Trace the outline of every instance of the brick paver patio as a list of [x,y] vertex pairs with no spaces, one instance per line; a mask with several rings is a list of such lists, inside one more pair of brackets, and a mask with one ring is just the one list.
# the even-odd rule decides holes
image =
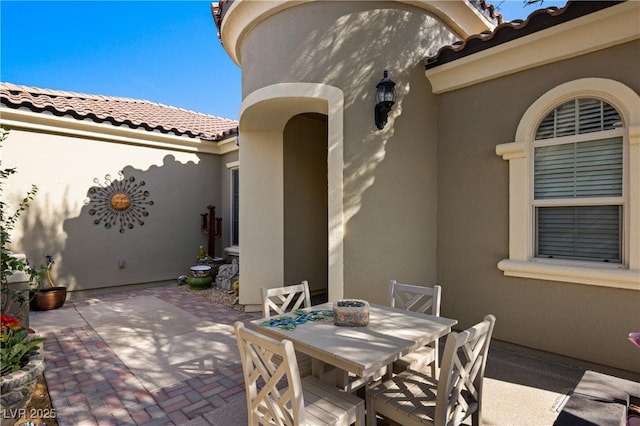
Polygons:
[[[47,338],[44,348],[47,365],[45,375],[58,421],[61,426],[74,425],[82,426],[97,425],[182,425],[237,399],[245,397],[241,365],[238,361],[215,368],[212,374],[200,374],[168,387],[156,389],[137,376],[89,323],[64,324],[60,318],[83,307],[105,303],[120,302],[139,297],[155,297],[177,307],[205,321],[217,324],[232,326],[235,321],[251,319],[256,316],[232,309],[195,295],[186,288],[163,287],[125,292],[92,298],[66,302],[63,308],[53,311],[31,313],[33,328]],[[50,320],[61,321],[52,328]]]

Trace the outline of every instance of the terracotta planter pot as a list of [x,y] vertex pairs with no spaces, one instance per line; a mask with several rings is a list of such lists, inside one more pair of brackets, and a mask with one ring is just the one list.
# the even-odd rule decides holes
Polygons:
[[44,371],[45,367],[45,362],[42,354],[38,354],[30,357],[28,364],[18,371],[0,377],[1,412],[2,426],[13,426],[23,413],[21,410],[25,409],[30,402],[37,385],[38,380]]
[[32,310],[40,311],[56,309],[62,307],[66,299],[67,292],[66,287],[53,287],[41,289],[37,292],[31,292],[30,297],[30,306]]

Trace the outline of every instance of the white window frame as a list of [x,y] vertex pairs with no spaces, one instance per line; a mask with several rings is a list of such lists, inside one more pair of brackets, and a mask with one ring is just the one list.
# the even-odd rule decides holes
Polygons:
[[239,255],[239,238],[238,240],[238,244],[233,244],[233,235],[235,231],[233,220],[234,214],[234,196],[233,179],[232,175],[235,169],[239,172],[239,161],[235,161],[226,164],[226,166],[229,170],[230,176],[230,183],[229,214],[230,212],[229,240],[231,243],[230,247],[228,247],[224,250],[229,254],[234,255]]
[[[497,266],[507,276],[577,283],[591,285],[640,290],[640,96],[624,84],[613,80],[597,78],[584,78],[562,84],[550,90],[539,98],[527,109],[518,126],[515,141],[496,146],[496,153],[509,162],[509,258],[500,261]],[[624,210],[622,243],[623,264],[603,264],[599,262],[535,258],[535,230],[533,202],[533,143],[539,122],[554,108],[573,98],[596,98],[608,103],[620,113],[624,126],[623,138],[624,152]]]

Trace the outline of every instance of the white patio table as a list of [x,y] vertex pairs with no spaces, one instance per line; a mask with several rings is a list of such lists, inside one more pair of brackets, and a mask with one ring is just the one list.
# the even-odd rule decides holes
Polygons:
[[[344,373],[336,375],[336,383],[338,387],[348,391],[352,391],[362,386],[396,360],[410,352],[449,333],[452,327],[457,324],[457,320],[417,313],[381,305],[371,304],[369,323],[364,327],[350,327],[336,326],[331,317],[324,321],[308,321],[291,330],[286,330],[276,327],[261,325],[266,319],[251,320],[250,326],[263,333],[278,340],[287,339],[292,342],[296,350],[309,355],[314,359],[336,367]],[[332,311],[332,302],[304,309],[305,312],[327,310]],[[313,374],[321,378],[324,370],[319,362],[313,362]],[[356,380],[349,381],[347,372],[356,376]],[[296,317],[295,313],[285,315]]]

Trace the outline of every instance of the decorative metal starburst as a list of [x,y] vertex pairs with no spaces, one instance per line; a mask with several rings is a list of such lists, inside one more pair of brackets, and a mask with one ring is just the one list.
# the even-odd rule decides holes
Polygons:
[[149,215],[146,206],[153,206],[154,202],[148,199],[149,191],[142,189],[147,184],[143,181],[137,182],[134,176],[125,179],[123,172],[118,172],[119,178],[112,180],[111,175],[107,174],[102,183],[97,177],[92,181],[98,185],[91,187],[88,191],[88,197],[84,203],[90,206],[89,215],[95,216],[94,224],[98,225],[103,222],[106,230],[119,225],[119,232],[124,233],[126,229],[133,229],[135,224],[144,225],[144,219]]

